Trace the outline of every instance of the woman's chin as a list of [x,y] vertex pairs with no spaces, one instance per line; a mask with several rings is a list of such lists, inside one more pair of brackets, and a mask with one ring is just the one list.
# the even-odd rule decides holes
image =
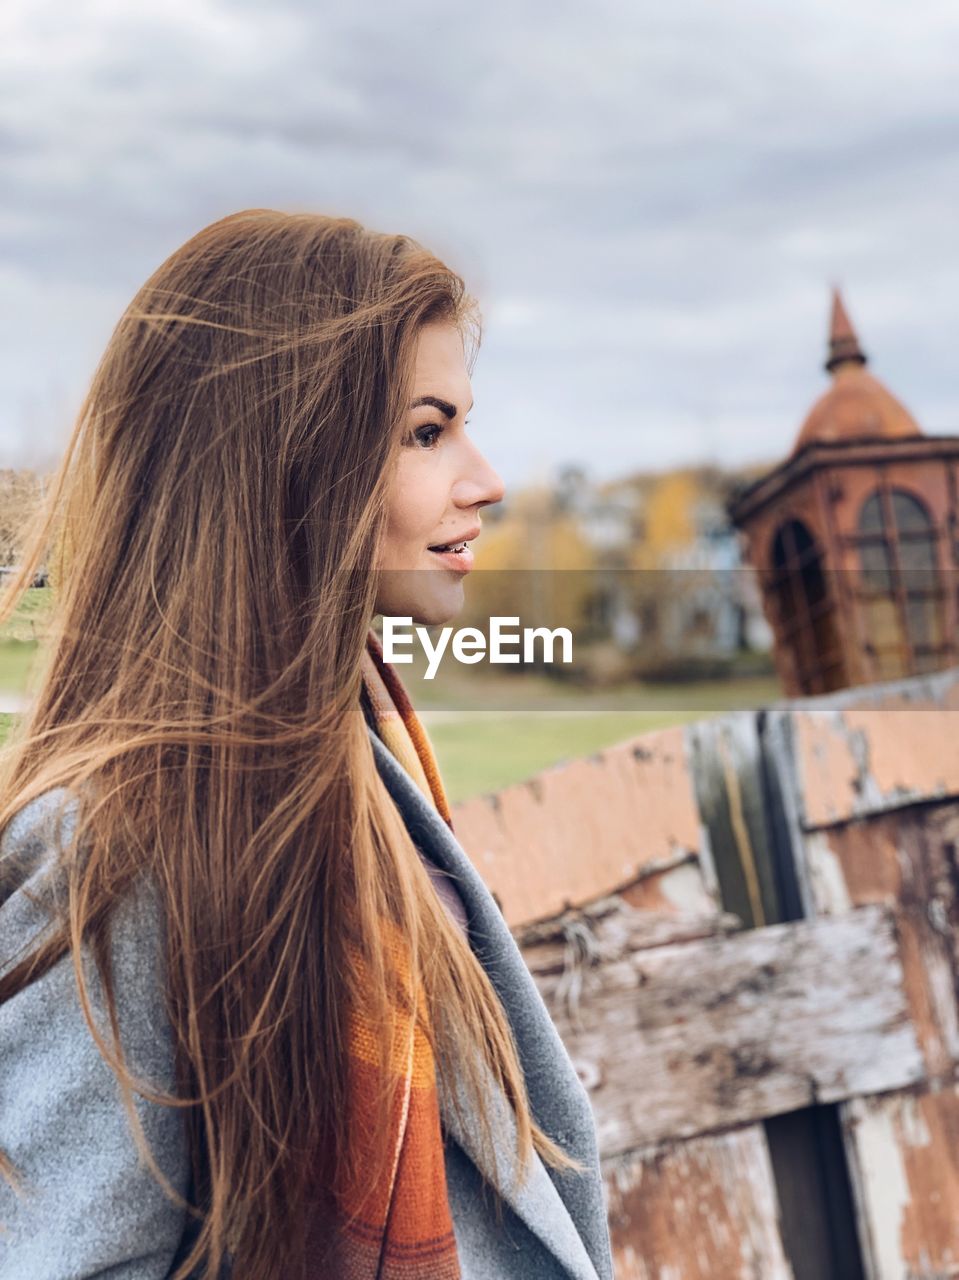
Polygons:
[[446,624],[462,611],[465,599],[463,578],[448,570],[414,571],[382,570],[377,595],[376,612],[383,616],[412,618],[415,624],[430,626]]
[[460,613],[464,604],[464,592],[462,582],[448,586],[444,584],[429,592],[423,592],[421,596],[415,600],[411,600],[408,611],[404,616],[410,616],[416,624],[432,626],[448,623]]

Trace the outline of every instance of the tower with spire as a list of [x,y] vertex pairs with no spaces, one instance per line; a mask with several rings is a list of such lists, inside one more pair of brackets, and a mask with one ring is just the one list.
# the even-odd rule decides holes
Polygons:
[[838,287],[833,285],[832,296],[832,308],[829,341],[829,355],[824,366],[826,372],[832,373],[836,367],[844,363],[866,364],[867,360],[860,348],[857,336],[849,319]]
[[848,315],[838,286],[833,291],[827,358],[823,367],[831,376],[831,385],[811,408],[798,433],[792,450],[793,456],[812,443],[921,436],[922,432],[911,414],[866,367],[868,362]]
[[838,286],[832,286],[826,370],[832,381],[807,412],[787,458],[736,496],[729,511],[741,534],[747,558],[759,575],[766,615],[774,631],[777,666],[789,696],[826,692],[849,685],[890,679],[959,664],[959,436],[926,436],[908,409],[872,373]]

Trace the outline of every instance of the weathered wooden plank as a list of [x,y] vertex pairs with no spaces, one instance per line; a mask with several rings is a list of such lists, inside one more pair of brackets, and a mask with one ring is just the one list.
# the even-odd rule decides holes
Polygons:
[[701,1138],[608,1162],[604,1167],[609,1204],[610,1229],[617,1280],[792,1280],[793,1273],[785,1257],[778,1228],[776,1191],[762,1126],[755,1125],[740,1130]]
[[928,1077],[951,1079],[959,1054],[959,1007],[956,992],[956,925],[959,918],[957,855],[959,844],[959,803],[951,803],[908,808],[808,834],[803,845],[816,909],[820,915],[838,915],[868,903],[885,903],[895,907],[905,987],[910,1013],[925,1060]]
[[618,889],[618,896],[636,908],[663,913],[689,914],[702,916],[719,914],[719,907],[715,890],[711,886],[701,855],[676,862],[672,865],[643,874],[633,882]]
[[956,996],[959,937],[959,755],[954,748],[959,718],[959,670],[866,692],[861,690],[769,715],[767,745],[807,914],[851,917],[866,903],[882,903],[894,909],[907,1006],[923,1058],[926,1082],[921,1090],[845,1100],[840,1105],[844,1144],[857,1206],[857,1229],[868,1280],[941,1280],[959,1276],[959,1161],[959,1101],[953,1081],[959,1050],[959,1013]]
[[715,897],[709,855],[688,769],[681,726],[643,735],[592,756],[542,772],[529,781],[458,805],[452,817],[459,840],[498,901],[510,927],[557,915],[566,909],[604,896],[647,875],[698,860],[710,894]]
[[527,965],[535,975],[561,973],[569,962],[570,946],[593,965],[621,959],[639,950],[730,934],[741,929],[741,922],[733,914],[713,912],[709,914],[635,909],[622,895],[614,895],[545,921],[531,924],[514,931],[514,937],[523,951]]
[[918,708],[890,700],[890,705],[880,708],[855,708],[829,713],[819,711],[797,713],[797,742],[803,781],[803,802],[807,827],[819,826],[896,808],[908,803],[959,795],[959,753],[955,748],[959,719],[958,710],[930,706]]
[[861,1239],[870,1280],[940,1280],[959,1276],[959,1164],[956,1141],[959,1136],[959,1091],[954,1086],[937,1092],[904,1093],[852,1100],[842,1106],[843,1120],[857,1204]]
[[685,726],[699,809],[707,830],[723,904],[751,927],[780,922],[784,917],[771,854],[759,736],[755,712],[735,712]]
[[835,919],[774,926],[724,938],[635,950],[622,943],[619,957],[590,964],[588,943],[573,953],[571,970],[536,972],[535,955],[526,954],[559,1031],[591,1095],[602,1153],[612,1155],[657,1142],[729,1127],[805,1106],[908,1085],[924,1078],[924,1065],[908,1015],[893,919],[885,909],[873,907]]
[[[959,730],[959,668],[932,676],[856,690],[770,709],[773,747],[790,737],[794,759],[776,762],[794,784],[800,821],[807,830],[895,809],[911,803],[959,796],[959,753],[955,746]],[[786,718],[791,726],[789,736],[779,732],[779,723]]]

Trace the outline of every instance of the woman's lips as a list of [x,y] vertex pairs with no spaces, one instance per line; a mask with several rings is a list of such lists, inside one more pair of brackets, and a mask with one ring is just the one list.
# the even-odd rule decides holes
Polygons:
[[462,574],[469,573],[473,566],[473,552],[468,544],[459,552],[444,552],[429,550],[432,555],[446,567]]

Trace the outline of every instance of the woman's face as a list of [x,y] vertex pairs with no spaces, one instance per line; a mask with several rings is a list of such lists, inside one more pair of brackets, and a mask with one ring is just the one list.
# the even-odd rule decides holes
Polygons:
[[[503,499],[504,484],[466,432],[466,417],[473,405],[461,334],[452,323],[440,322],[422,326],[417,346],[411,402],[407,412],[405,437],[389,493],[386,531],[380,554],[376,612],[388,616],[409,618],[426,625],[446,622],[462,609],[464,594],[463,582],[473,563],[469,544],[480,532],[479,508]],[[443,552],[440,548],[465,543],[464,550]]]

